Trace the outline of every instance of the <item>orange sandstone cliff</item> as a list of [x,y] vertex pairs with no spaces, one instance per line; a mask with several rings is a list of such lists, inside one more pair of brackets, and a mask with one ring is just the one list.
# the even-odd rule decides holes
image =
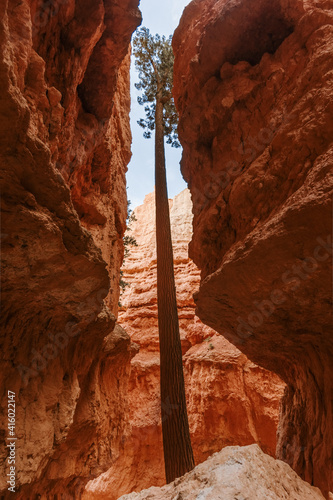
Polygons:
[[[192,233],[192,205],[189,191],[186,189],[170,201],[170,210],[178,307],[183,353],[189,419],[193,449],[196,463],[201,463],[215,452],[228,445],[245,445],[257,442],[266,453],[275,456],[279,403],[284,391],[284,385],[277,376],[257,366],[225,339],[201,322],[195,314],[195,306],[192,295],[198,287],[200,279],[198,269],[188,257],[188,246]],[[130,235],[136,239],[138,246],[131,248],[129,257],[125,261],[123,279],[130,284],[121,298],[122,307],[119,316],[119,322],[141,349],[132,360],[128,392],[131,430],[124,443],[124,455],[105,473],[87,485],[83,498],[87,500],[117,499],[120,495],[131,491],[165,484],[160,411],[158,328],[157,313],[155,222],[155,193],[145,196],[144,204],[135,209],[136,220],[131,225]]]
[[[79,498],[86,482],[108,468],[112,457],[119,455],[126,427],[126,395],[132,350],[129,336],[115,323],[119,290],[119,270],[123,252],[122,239],[127,214],[125,172],[130,156],[129,101],[129,46],[131,35],[140,21],[137,0],[116,1],[58,0],[50,2],[4,0],[0,7],[0,128],[2,217],[1,236],[2,243],[1,386],[1,438],[8,438],[7,391],[15,392],[16,428],[11,430],[16,438],[16,499],[55,497],[62,494],[67,498]],[[11,497],[6,480],[8,468],[6,447],[1,447],[0,456],[1,477],[0,494]]]
[[278,374],[288,386],[283,398],[278,435],[277,456],[288,463],[306,481],[321,488],[326,496],[333,487],[333,385],[332,286],[331,278],[332,248],[333,122],[332,91],[333,10],[331,1],[301,0],[195,0],[186,8],[173,40],[175,55],[174,93],[180,116],[179,135],[183,146],[182,171],[191,191],[194,213],[194,231],[189,254],[201,271],[200,290],[196,296],[197,314],[202,321],[220,333],[256,363]]

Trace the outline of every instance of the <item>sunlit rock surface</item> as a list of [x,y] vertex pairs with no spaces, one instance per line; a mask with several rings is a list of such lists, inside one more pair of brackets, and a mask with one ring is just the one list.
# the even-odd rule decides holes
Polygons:
[[281,500],[323,500],[324,498],[319,489],[311,486],[299,478],[295,472],[285,463],[264,454],[257,445],[242,447],[226,447],[221,452],[216,453],[189,473],[169,484],[161,488],[152,487],[141,492],[122,496],[120,500],[168,500],[172,499],[193,500],[203,499],[208,500]]

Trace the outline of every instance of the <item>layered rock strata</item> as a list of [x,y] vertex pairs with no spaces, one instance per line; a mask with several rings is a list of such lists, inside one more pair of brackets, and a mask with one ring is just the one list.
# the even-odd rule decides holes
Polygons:
[[[279,405],[285,386],[276,376],[252,363],[237,349],[222,337],[201,322],[195,315],[195,306],[192,295],[199,285],[199,271],[188,256],[188,245],[192,232],[192,206],[189,191],[185,190],[170,201],[170,210],[178,307],[183,353],[189,419],[193,449],[196,463],[202,462],[215,452],[228,445],[258,443],[264,451],[274,456],[275,452]],[[136,240],[139,246],[131,248],[129,258],[125,261],[123,279],[130,284],[121,298],[122,306],[118,320],[141,350],[131,361],[131,374],[129,386],[129,405],[131,429],[124,443],[124,453],[105,474],[88,483],[83,498],[87,500],[115,500],[122,494],[143,489],[152,485],[159,486],[165,484],[160,411],[158,329],[156,275],[155,215],[154,192],[146,196],[144,204],[135,209],[136,221],[132,223],[130,233]]]
[[174,93],[180,116],[179,134],[183,147],[182,172],[190,187],[194,208],[194,232],[189,253],[201,271],[201,285],[196,299],[198,315],[202,321],[222,334],[254,362],[278,374],[289,385],[282,403],[277,456],[291,465],[298,474],[310,483],[319,486],[326,496],[333,487],[333,391],[332,282],[332,215],[333,155],[332,84],[333,14],[331,2],[268,0],[229,1],[195,0],[186,8],[173,40],[175,55]]
[[[127,212],[125,182],[125,173],[130,154],[129,107],[129,46],[131,34],[140,21],[137,0],[118,2],[60,0],[48,2],[4,0],[0,7],[0,135],[2,198],[2,290],[1,349],[3,360],[1,374],[1,438],[15,437],[15,499],[44,498],[62,494],[64,498],[79,498],[86,481],[104,471],[122,447],[122,437],[126,432],[126,396],[132,351],[129,337],[115,322],[118,299],[119,268],[123,253],[122,242]],[[6,482],[9,465],[7,458],[10,449],[2,447],[0,453],[2,498],[12,497]],[[15,394],[15,427],[8,429],[8,390]]]

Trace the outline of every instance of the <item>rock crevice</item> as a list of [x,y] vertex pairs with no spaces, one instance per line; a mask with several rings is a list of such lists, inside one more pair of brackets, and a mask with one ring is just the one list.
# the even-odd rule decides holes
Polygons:
[[[192,233],[192,207],[189,190],[184,190],[172,200],[169,200],[179,321],[181,337],[188,411],[192,444],[196,463],[200,463],[225,446],[258,443],[268,454],[275,455],[279,403],[284,391],[284,385],[278,377],[252,363],[237,349],[211,329],[202,323],[195,314],[195,306],[192,296],[199,284],[199,271],[188,256],[188,246]],[[109,470],[96,479],[88,483],[83,498],[87,500],[103,499],[116,500],[120,495],[132,491],[165,484],[160,408],[159,355],[156,276],[155,209],[154,192],[146,196],[143,204],[135,209],[136,221],[131,224],[130,234],[138,243],[138,247],[132,247],[123,267],[123,279],[130,284],[121,298],[122,307],[119,314],[119,321],[140,349],[131,361],[131,374],[128,387],[130,423],[131,427],[124,443],[124,455],[114,462]]]

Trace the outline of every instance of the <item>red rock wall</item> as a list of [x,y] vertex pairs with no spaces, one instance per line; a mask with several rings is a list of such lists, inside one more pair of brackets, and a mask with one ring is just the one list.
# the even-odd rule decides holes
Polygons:
[[174,37],[175,63],[175,97],[180,116],[179,134],[183,146],[182,173],[189,184],[194,205],[194,233],[189,253],[202,272],[200,290],[196,298],[198,316],[202,321],[222,334],[256,363],[277,373],[289,386],[284,398],[279,430],[278,457],[286,461],[307,481],[320,487],[326,495],[333,489],[332,332],[331,256],[332,252],[332,77],[333,21],[332,3],[328,1],[246,0],[195,0],[187,7]]
[[[2,199],[2,290],[1,347],[3,362],[1,373],[1,437],[7,438],[7,390],[16,392],[16,498],[24,499],[61,493],[70,498],[78,498],[87,480],[103,472],[122,447],[121,437],[126,431],[126,395],[132,351],[129,336],[118,325],[114,330],[118,298],[119,269],[123,251],[122,238],[127,213],[125,183],[126,166],[130,156],[128,51],[131,34],[140,21],[137,0],[116,1],[62,0],[47,2],[5,0],[0,7],[0,136]],[[6,497],[13,493],[6,491],[7,453],[3,446],[0,453],[1,477],[0,493]]]
[[[284,391],[284,384],[274,375],[251,362],[236,348],[199,320],[195,315],[195,305],[191,294],[198,288],[200,279],[198,269],[188,257],[188,246],[192,233],[192,207],[189,191],[185,190],[170,201],[170,210],[179,319],[184,359],[184,366],[189,419],[193,449],[196,463],[201,463],[215,452],[228,445],[259,443],[265,452],[275,456],[279,403]],[[129,383],[129,405],[131,429],[124,441],[124,453],[107,472],[87,485],[83,498],[87,500],[115,500],[122,494],[165,483],[162,437],[160,413],[159,362],[156,272],[155,217],[154,193],[147,195],[143,204],[135,209],[136,219],[129,234],[136,239],[139,247],[132,247],[124,268],[124,280],[130,284],[121,298],[122,306],[118,320],[141,350],[131,361],[131,375]]]

